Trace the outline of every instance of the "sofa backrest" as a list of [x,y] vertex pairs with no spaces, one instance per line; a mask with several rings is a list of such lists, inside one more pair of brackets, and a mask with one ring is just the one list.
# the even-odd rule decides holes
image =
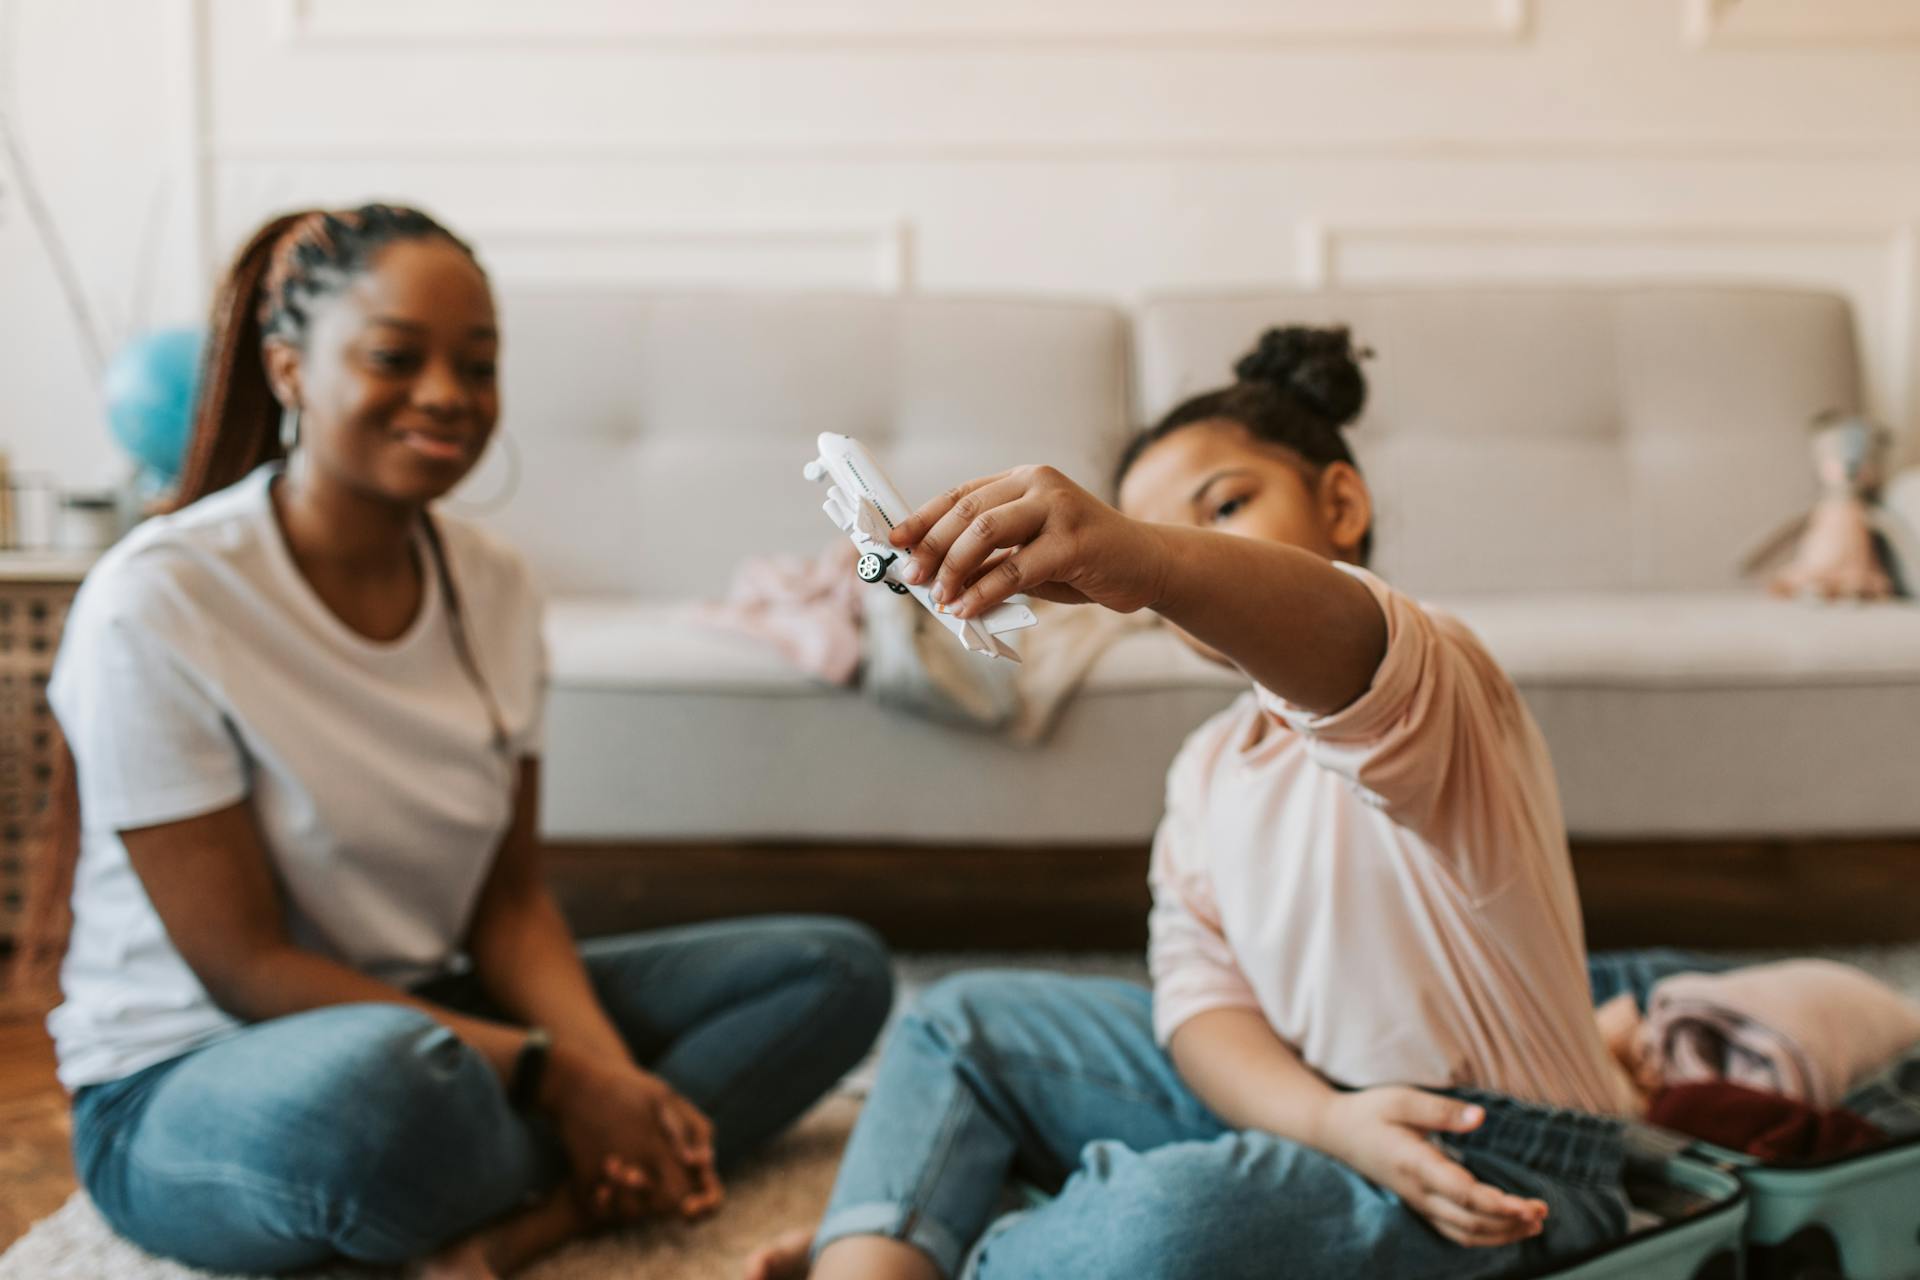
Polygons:
[[1378,355],[1366,365],[1371,398],[1350,440],[1377,498],[1376,564],[1386,575],[1416,591],[1445,593],[1537,588],[1681,588],[1731,585],[1746,553],[1815,495],[1808,445],[1810,419],[1826,409],[1857,410],[1862,392],[1850,308],[1844,297],[1822,292],[1742,287],[1607,288],[1480,288],[1158,297],[1143,306],[1135,330],[1140,412],[1149,422],[1185,396],[1229,381],[1231,364],[1271,324],[1344,322]]
[[508,452],[518,453],[518,476],[506,501],[479,518],[521,548],[550,593],[693,597],[721,595],[735,563],[757,553],[811,554],[837,536],[820,508],[825,493],[801,475],[819,431],[852,433],[873,448],[910,501],[964,479],[1026,461],[1048,460],[1088,484],[1103,484],[1128,422],[1127,332],[1124,314],[1111,306],[1068,302],[738,293],[665,293],[503,290],[502,423],[513,441],[489,460],[456,499],[485,505],[508,485]]

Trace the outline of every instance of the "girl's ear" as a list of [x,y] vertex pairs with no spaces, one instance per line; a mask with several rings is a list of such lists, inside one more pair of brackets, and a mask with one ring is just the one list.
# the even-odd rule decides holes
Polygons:
[[1369,488],[1358,470],[1347,462],[1332,462],[1323,469],[1318,484],[1318,499],[1323,528],[1341,558],[1357,564],[1361,546],[1373,522],[1373,510]]
[[301,354],[298,348],[283,339],[273,338],[263,343],[263,360],[269,384],[276,398],[283,408],[298,408],[302,402],[300,394],[300,372]]

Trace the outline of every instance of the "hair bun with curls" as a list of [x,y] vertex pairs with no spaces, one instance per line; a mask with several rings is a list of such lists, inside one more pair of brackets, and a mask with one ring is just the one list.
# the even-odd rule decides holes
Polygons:
[[1336,429],[1347,426],[1357,417],[1365,403],[1367,387],[1358,363],[1372,352],[1354,346],[1347,327],[1288,326],[1271,328],[1262,335],[1256,347],[1233,366],[1237,377],[1241,382],[1265,384],[1281,390]]

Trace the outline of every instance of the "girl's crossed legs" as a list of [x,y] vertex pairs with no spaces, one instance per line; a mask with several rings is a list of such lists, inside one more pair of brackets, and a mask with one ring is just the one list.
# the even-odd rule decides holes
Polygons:
[[[1479,1178],[1551,1207],[1543,1234],[1509,1246],[1467,1250],[1444,1240],[1395,1198],[1329,1156],[1269,1134],[1228,1130],[1186,1087],[1152,1036],[1149,991],[1130,983],[1028,973],[981,973],[952,978],[930,990],[894,1033],[815,1242],[815,1252],[848,1237],[876,1237],[913,1245],[921,1274],[991,1280],[1080,1276],[1177,1277],[1475,1277],[1506,1273],[1595,1248],[1625,1230],[1622,1128],[1615,1122],[1474,1093],[1488,1116],[1478,1131],[1448,1139],[1451,1152]],[[1001,1189],[1013,1176],[1058,1195],[1031,1210],[1007,1215]]]

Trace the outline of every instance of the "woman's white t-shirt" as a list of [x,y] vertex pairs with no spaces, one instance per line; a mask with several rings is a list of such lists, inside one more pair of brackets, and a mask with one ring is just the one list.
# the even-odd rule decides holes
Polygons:
[[86,579],[72,607],[47,695],[76,760],[83,828],[73,896],[74,926],[62,973],[64,1001],[48,1019],[67,1088],[113,1080],[233,1033],[241,1025],[217,1007],[172,944],[127,856],[119,831],[179,821],[245,801],[252,810],[294,943],[398,985],[444,973],[457,959],[472,909],[510,819],[519,759],[538,750],[545,672],[540,600],[519,557],[471,524],[436,515],[472,649],[509,734],[508,751],[497,750],[485,701],[457,656],[445,595],[422,537],[423,603],[405,635],[385,643],[352,632],[320,599],[293,563],[268,498],[275,464],[185,509],[146,523],[103,557]]

